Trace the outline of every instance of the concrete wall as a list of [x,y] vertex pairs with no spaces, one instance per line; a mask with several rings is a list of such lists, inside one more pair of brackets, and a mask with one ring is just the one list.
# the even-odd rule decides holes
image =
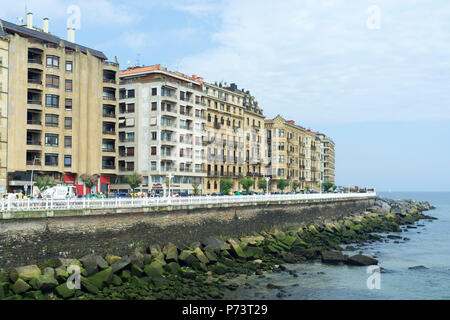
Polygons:
[[26,219],[0,220],[0,268],[29,264],[53,257],[73,257],[78,258],[89,253],[126,255],[136,247],[172,242],[180,246],[187,245],[195,241],[200,241],[211,236],[225,236],[230,237],[244,235],[273,228],[312,222],[319,220],[338,219],[349,214],[362,211],[374,203],[374,199],[363,199],[316,203],[279,204],[238,207],[207,208],[149,213],[139,212],[104,215],[76,216],[45,219]]

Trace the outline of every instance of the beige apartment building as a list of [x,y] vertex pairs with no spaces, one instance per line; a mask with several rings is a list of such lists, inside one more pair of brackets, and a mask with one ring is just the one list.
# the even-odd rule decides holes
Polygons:
[[[2,21],[4,33],[8,40],[9,52],[7,61],[9,65],[8,120],[7,175],[8,191],[28,189],[31,183],[31,175],[50,175],[57,183],[73,185],[80,184],[79,177],[83,174],[100,174],[98,191],[108,192],[111,179],[114,179],[117,173],[116,137],[117,117],[118,64],[106,62],[107,57],[101,52],[74,43],[76,30],[68,29],[68,39],[64,40],[50,33],[48,19],[44,19],[43,29],[33,26],[33,15],[28,13],[26,25],[18,25]],[[2,110],[6,95],[2,93]],[[6,55],[2,45],[1,55]]]
[[334,184],[335,184],[335,144],[330,138],[326,137],[325,137],[323,141],[323,146],[324,152],[323,150],[324,164],[324,182],[330,182]]
[[2,25],[0,25],[0,194],[6,193],[7,187],[7,140],[8,136],[7,132],[8,100],[8,68],[9,46],[9,40],[4,33]]
[[300,190],[312,190],[319,191],[323,182],[323,143],[316,133],[297,125],[291,120],[285,120],[279,114],[276,118],[265,121],[265,126],[267,133],[267,137],[269,164],[269,170],[271,179],[269,183],[271,192],[279,191],[277,186],[279,179],[284,179],[288,181],[289,185],[284,191],[293,191],[293,182],[298,182],[300,186]]
[[134,173],[139,173],[143,178],[143,184],[138,188],[144,192],[166,193],[169,186],[166,182],[170,179],[170,189],[172,193],[192,194],[194,189],[193,183],[198,183],[201,193],[206,175],[205,168],[206,162],[204,141],[206,136],[205,125],[206,106],[203,98],[202,85],[203,78],[195,76],[187,76],[178,72],[173,72],[159,65],[144,67],[134,67],[120,72],[119,131],[119,177],[113,188],[118,191],[127,192],[130,186],[126,184],[125,176]]
[[253,190],[257,190],[257,182],[265,173],[262,159],[265,155],[265,144],[264,117],[255,100],[249,93],[238,89],[235,83],[228,85],[220,83],[216,84],[203,83],[203,90],[207,107],[207,116],[206,129],[207,133],[206,146],[207,163],[206,167],[207,175],[204,188],[207,194],[221,192],[220,181],[227,179],[233,182],[232,192],[243,190],[240,181],[244,178],[250,178],[254,180]]

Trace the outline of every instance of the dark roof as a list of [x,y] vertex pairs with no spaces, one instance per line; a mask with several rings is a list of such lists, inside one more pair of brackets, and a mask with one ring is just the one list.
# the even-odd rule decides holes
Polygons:
[[62,39],[56,36],[36,30],[14,24],[0,19],[4,26],[5,32],[10,32],[19,34],[26,37],[30,37],[55,44],[59,45],[60,41],[63,41],[65,47],[75,50],[78,45],[80,51],[86,54],[88,50],[92,55],[97,57],[101,59],[107,60],[107,58],[103,52],[99,51],[76,44]]

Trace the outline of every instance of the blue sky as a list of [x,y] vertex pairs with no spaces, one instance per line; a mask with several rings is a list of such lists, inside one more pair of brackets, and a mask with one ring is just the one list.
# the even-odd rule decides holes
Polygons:
[[[34,13],[34,25],[40,27],[44,17],[50,18],[50,32],[66,39],[67,7],[77,4],[81,11],[81,28],[76,31],[76,42],[103,51],[112,61],[116,55],[123,69],[129,64],[163,64],[173,70],[203,76],[208,81],[233,82],[254,93],[268,118],[280,114],[306,127],[321,131],[332,137],[336,143],[337,184],[374,185],[380,190],[404,191],[417,190],[430,191],[449,190],[450,172],[450,94],[450,2],[446,0],[288,0],[280,1],[163,0],[147,1],[27,0],[27,8]],[[14,23],[18,17],[25,17],[25,1],[0,1],[0,17]]]

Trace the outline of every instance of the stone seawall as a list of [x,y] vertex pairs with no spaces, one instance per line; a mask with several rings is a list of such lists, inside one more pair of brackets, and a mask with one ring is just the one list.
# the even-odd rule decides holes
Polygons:
[[189,210],[178,210],[167,212],[139,212],[81,216],[73,216],[54,218],[0,220],[0,268],[5,268],[36,263],[53,257],[81,257],[90,253],[104,255],[108,253],[123,255],[130,253],[134,248],[171,242],[181,247],[212,236],[238,237],[260,231],[304,223],[309,224],[314,222],[341,218],[352,213],[361,212],[374,204],[375,198],[353,200],[327,201],[317,203],[294,203],[246,206],[204,208]]

